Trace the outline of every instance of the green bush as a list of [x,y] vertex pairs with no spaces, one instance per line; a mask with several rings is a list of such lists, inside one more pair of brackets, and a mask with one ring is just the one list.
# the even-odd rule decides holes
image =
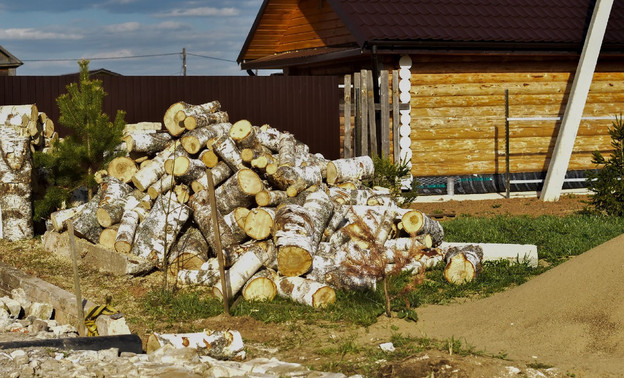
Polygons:
[[588,187],[593,193],[590,197],[590,206],[597,211],[606,213],[607,215],[620,216],[624,216],[624,123],[621,115],[615,117],[615,120],[609,130],[612,139],[611,144],[613,148],[609,157],[604,157],[600,151],[594,151],[592,162],[597,165],[597,171],[587,171]]
[[373,156],[373,160],[375,171],[374,176],[369,183],[370,187],[378,186],[388,188],[393,199],[401,205],[408,205],[416,199],[418,194],[418,181],[412,180],[409,190],[402,190],[402,183],[403,179],[410,177],[410,169],[406,160],[396,163],[386,156]]

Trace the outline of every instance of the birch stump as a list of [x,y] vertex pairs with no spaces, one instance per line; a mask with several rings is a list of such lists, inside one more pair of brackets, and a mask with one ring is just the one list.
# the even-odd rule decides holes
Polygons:
[[32,219],[31,193],[32,189],[31,179],[32,173],[32,164],[29,138],[17,136],[13,130],[0,126],[0,194],[0,212],[1,218],[0,237],[12,241],[32,238],[34,233]]

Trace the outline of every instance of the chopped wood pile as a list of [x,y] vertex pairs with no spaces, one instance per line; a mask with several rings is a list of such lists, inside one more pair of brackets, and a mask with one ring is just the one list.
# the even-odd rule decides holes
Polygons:
[[52,141],[58,138],[54,128],[54,123],[43,113],[38,111],[35,104],[29,105],[12,105],[0,106],[0,175],[0,239],[17,240],[33,238],[32,209],[31,203],[32,183],[31,177],[32,171],[31,152],[42,150],[51,145]]
[[[193,105],[182,102],[174,103],[164,114],[164,131],[159,123],[128,124],[122,147],[128,153],[113,160],[106,171],[98,172],[99,190],[92,200],[77,207],[58,211],[52,214],[50,222],[56,232],[64,231],[68,219],[72,220],[76,235],[93,243],[99,243],[118,252],[142,257],[174,275],[180,285],[209,285],[216,296],[223,296],[221,278],[216,251],[222,248],[225,259],[225,284],[228,299],[240,293],[247,300],[272,300],[277,294],[317,308],[335,302],[335,289],[362,289],[375,287],[376,278],[349,269],[349,262],[365,259],[382,259],[388,269],[399,268],[419,271],[442,260],[441,252],[436,248],[442,241],[444,232],[440,224],[418,210],[401,208],[384,188],[368,188],[363,184],[374,175],[373,160],[368,156],[331,160],[312,152],[291,134],[267,126],[255,126],[245,119],[230,124],[228,115],[216,100],[205,104]],[[210,179],[215,185],[216,209],[211,206],[209,186]]]

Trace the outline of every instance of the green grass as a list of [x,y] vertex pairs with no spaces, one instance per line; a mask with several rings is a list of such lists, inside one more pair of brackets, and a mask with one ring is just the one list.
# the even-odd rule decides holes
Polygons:
[[[446,241],[537,244],[539,257],[551,267],[563,262],[568,258],[582,253],[624,232],[624,218],[584,215],[572,215],[565,217],[543,216],[537,218],[502,216],[491,218],[462,217],[443,223]],[[402,289],[412,281],[410,274],[404,273],[390,279],[389,291],[392,298],[392,309],[400,317],[417,321],[417,308],[423,304],[446,303],[461,297],[487,296],[525,282],[533,276],[543,273],[547,268],[542,267],[534,269],[522,262],[515,264],[503,261],[485,262],[482,274],[474,281],[460,285],[449,284],[443,277],[444,263],[440,264],[427,272],[425,281],[414,290],[403,294]],[[381,283],[375,291],[337,291],[337,302],[324,309],[315,309],[277,296],[272,302],[250,302],[240,299],[230,307],[233,316],[249,316],[264,322],[279,323],[290,321],[302,321],[308,324],[324,324],[329,327],[344,322],[360,326],[372,325],[385,309]],[[222,313],[223,307],[220,301],[208,297],[198,292],[181,291],[175,294],[169,291],[153,291],[145,298],[144,307],[149,315],[174,323],[215,316]]]

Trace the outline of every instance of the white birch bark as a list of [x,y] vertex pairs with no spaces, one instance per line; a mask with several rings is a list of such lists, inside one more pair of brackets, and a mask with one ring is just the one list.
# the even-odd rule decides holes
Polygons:
[[317,308],[326,306],[335,302],[336,296],[334,289],[327,285],[301,277],[280,277],[277,282],[278,295],[292,299],[293,301]]
[[374,174],[374,165],[372,159],[368,156],[360,156],[352,158],[340,159],[330,161],[327,165],[327,183],[330,185],[334,185],[342,182],[351,181],[363,181],[372,178]]

